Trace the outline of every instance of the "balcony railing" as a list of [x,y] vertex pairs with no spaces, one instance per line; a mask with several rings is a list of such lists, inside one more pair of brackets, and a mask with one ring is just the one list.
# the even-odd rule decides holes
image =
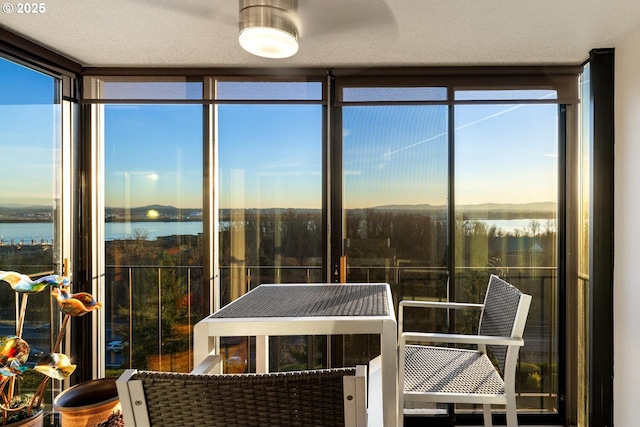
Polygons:
[[[111,352],[106,355],[107,367],[117,369],[130,367],[180,371],[189,371],[192,367],[192,330],[195,323],[208,314],[208,289],[203,289],[203,268],[196,266],[108,266],[107,271],[106,332],[108,341],[123,341],[122,353]],[[555,406],[557,397],[557,330],[557,272],[555,268],[518,268],[502,269],[502,276],[534,297],[525,333],[525,346],[521,352],[517,390],[519,394],[519,406],[546,412]],[[489,274],[495,271],[488,268],[456,268],[456,289],[449,289],[448,272],[445,268],[392,267],[358,267],[350,266],[348,270],[348,282],[390,282],[396,301],[405,298],[448,300],[454,291],[458,301],[481,302]],[[312,283],[322,281],[321,268],[316,266],[243,266],[222,268],[220,276],[223,304],[229,303],[232,285],[243,293],[262,283]],[[430,318],[436,330],[456,329],[465,331],[478,324],[476,318],[460,318],[451,324],[449,316]],[[295,342],[297,354],[308,343],[307,339]],[[251,353],[251,343],[246,343],[243,351]],[[317,351],[317,343],[311,346]],[[314,359],[303,355],[306,360]]]

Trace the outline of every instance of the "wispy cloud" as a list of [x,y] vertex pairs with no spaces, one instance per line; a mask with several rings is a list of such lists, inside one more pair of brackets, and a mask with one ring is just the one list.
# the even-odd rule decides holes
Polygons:
[[[518,104],[511,107],[483,117],[479,119],[464,124],[456,127],[455,130],[457,131],[474,125],[500,116],[511,112],[530,104]],[[437,139],[447,135],[448,133],[444,132],[431,137],[414,143],[406,146],[387,153],[386,153],[380,157],[387,158],[394,154],[410,149],[417,146]],[[551,98],[552,94],[547,94],[536,99],[540,99],[539,100]]]

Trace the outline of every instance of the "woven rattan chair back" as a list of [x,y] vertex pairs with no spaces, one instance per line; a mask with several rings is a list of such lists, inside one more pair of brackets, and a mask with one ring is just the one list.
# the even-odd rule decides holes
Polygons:
[[[491,275],[485,297],[484,308],[480,319],[479,328],[479,334],[482,335],[514,337],[522,337],[523,330],[515,330],[515,322],[520,300],[522,293],[515,287],[495,275]],[[498,367],[501,373],[504,374],[507,346],[500,346],[492,345],[487,347],[498,363]]]
[[281,373],[229,375],[201,375],[181,373],[168,373],[145,371],[138,371],[129,377],[127,382],[140,384],[143,390],[145,402],[136,401],[132,403],[133,411],[138,410],[134,406],[145,404],[150,426],[155,427],[223,427],[310,426],[344,426],[343,377],[355,375],[356,368],[343,368]]

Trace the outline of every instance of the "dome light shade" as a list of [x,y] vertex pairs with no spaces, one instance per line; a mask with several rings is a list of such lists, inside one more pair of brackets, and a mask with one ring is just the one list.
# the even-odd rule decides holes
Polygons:
[[269,27],[252,27],[244,29],[240,32],[239,39],[240,45],[248,52],[255,55],[268,58],[286,58],[294,55],[298,50],[298,45],[297,38],[285,31]]
[[295,14],[297,10],[297,0],[240,0],[240,25],[239,42],[243,49],[252,54],[267,58],[286,58],[295,54],[298,50],[298,32],[295,20]]

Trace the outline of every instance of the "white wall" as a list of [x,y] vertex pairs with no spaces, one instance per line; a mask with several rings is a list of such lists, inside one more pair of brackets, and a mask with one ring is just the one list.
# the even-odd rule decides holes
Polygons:
[[614,291],[614,427],[631,427],[640,426],[640,212],[640,29],[615,45],[615,178]]

